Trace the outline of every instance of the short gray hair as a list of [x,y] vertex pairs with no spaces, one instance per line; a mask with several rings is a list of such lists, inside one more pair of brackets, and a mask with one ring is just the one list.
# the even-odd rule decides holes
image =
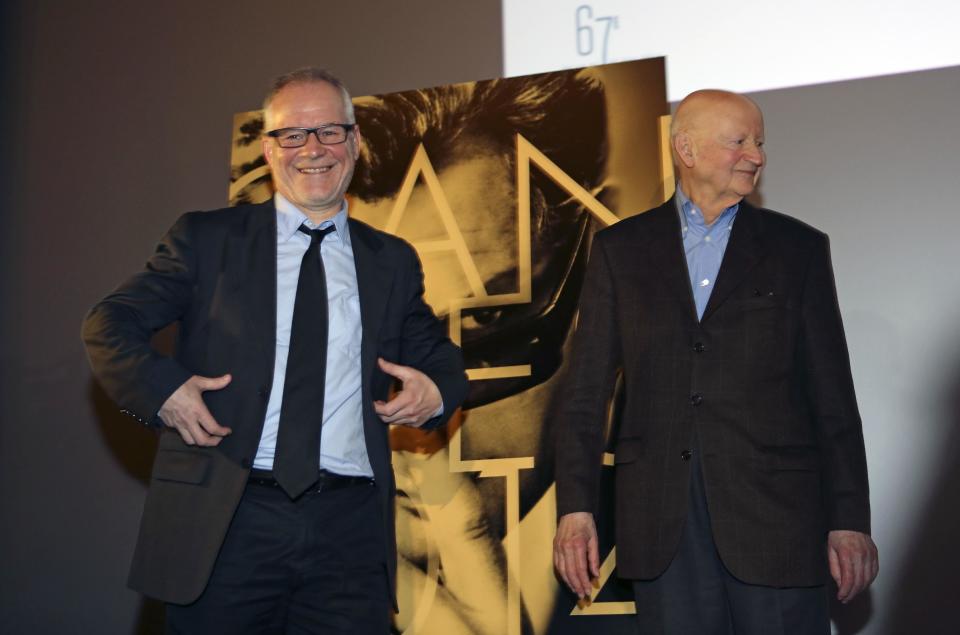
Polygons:
[[308,66],[281,75],[274,78],[263,102],[264,120],[266,120],[268,110],[273,100],[279,92],[287,86],[295,84],[326,83],[339,90],[341,94],[344,108],[348,121],[341,123],[355,123],[355,118],[352,100],[348,90],[341,80],[329,71],[318,67]]

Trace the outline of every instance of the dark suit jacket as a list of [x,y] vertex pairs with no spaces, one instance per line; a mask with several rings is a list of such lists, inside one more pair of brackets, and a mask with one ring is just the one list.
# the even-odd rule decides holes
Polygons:
[[[272,202],[182,216],[159,244],[144,271],[130,278],[91,310],[84,323],[83,334],[94,373],[106,391],[126,413],[162,429],[129,582],[134,589],[172,603],[192,603],[204,589],[245,484],[257,447],[272,383],[276,330],[276,213]],[[374,414],[373,400],[386,398],[392,380],[377,368],[377,356],[419,369],[437,383],[446,409],[440,425],[455,411],[467,392],[460,350],[447,339],[443,328],[423,300],[422,270],[413,248],[401,240],[351,219],[349,223],[356,266],[362,325],[361,349],[363,418],[366,445],[380,497],[390,579],[394,581],[396,553],[393,522],[394,483],[386,425]],[[224,390],[204,393],[205,402],[218,422],[234,430],[217,448],[187,447],[176,431],[161,425],[156,415],[161,405],[190,375],[217,376],[230,372],[234,378]],[[180,325],[177,353],[173,358],[161,356],[148,345],[152,332],[177,320]]]
[[596,511],[607,404],[618,371],[622,371],[625,399],[615,445],[616,521],[618,571],[621,577],[650,580],[666,570],[679,543],[689,497],[690,451],[699,451],[715,543],[728,570],[745,582],[773,586],[821,585],[826,580],[825,535],[834,528],[869,532],[869,502],[864,447],[826,235],[782,214],[741,204],[716,283],[701,322],[697,320],[674,200],[658,208],[625,220],[596,234],[584,287],[570,373],[560,418],[557,477],[559,513]]

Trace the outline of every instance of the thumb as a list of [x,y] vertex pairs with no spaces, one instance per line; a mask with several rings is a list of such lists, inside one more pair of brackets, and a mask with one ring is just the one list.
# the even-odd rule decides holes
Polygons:
[[208,377],[198,377],[198,387],[201,391],[218,390],[225,388],[232,380],[232,376],[229,374],[225,374],[221,376],[212,378]]
[[834,548],[828,545],[828,565],[831,576],[834,580],[838,587],[842,584],[842,572],[839,560],[839,556]]
[[378,365],[382,371],[390,375],[399,379],[403,379],[404,371],[404,367],[387,361],[381,357],[378,357]]

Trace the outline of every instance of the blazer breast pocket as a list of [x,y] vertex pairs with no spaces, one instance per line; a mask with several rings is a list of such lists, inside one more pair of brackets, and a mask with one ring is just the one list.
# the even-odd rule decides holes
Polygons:
[[764,295],[735,300],[731,304],[731,309],[741,313],[757,311],[789,310],[789,306],[783,297],[771,293]]

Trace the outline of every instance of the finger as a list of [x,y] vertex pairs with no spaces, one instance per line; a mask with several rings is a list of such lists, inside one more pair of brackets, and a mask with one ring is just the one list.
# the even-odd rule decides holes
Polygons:
[[223,437],[213,436],[207,433],[200,424],[199,422],[193,422],[188,427],[191,435],[195,440],[197,445],[207,447],[217,445]]
[[232,376],[229,374],[225,374],[221,376],[212,378],[208,377],[196,376],[196,384],[199,390],[204,391],[224,389],[232,380]]
[[201,429],[212,437],[221,439],[234,431],[229,428],[226,428],[221,425],[212,416],[207,419],[201,418],[197,420],[197,425],[199,425]]
[[561,576],[567,586],[578,598],[582,597],[582,593],[579,587],[572,564],[569,558],[561,551],[558,555],[560,563]]
[[375,410],[380,417],[394,417],[406,409],[408,415],[412,411],[413,405],[413,398],[405,391],[401,391],[394,396],[389,402],[375,402]]
[[200,426],[207,434],[218,437],[222,437],[230,434],[232,430],[219,424],[209,411],[204,408],[204,410],[198,414],[197,422]]
[[842,602],[848,601],[852,589],[855,582],[855,575],[849,552],[844,548],[838,555],[841,572],[841,583],[838,590],[838,598]]
[[566,560],[561,553],[560,558],[562,564],[561,575],[567,587],[573,594],[579,598],[581,595],[579,590],[573,577],[572,577],[570,568],[566,564]]
[[566,549],[564,554],[565,558],[571,566],[571,577],[574,582],[578,596],[582,598],[587,595],[587,590],[589,587],[589,577],[587,573],[586,552],[584,546],[575,544],[570,546]]
[[188,429],[185,425],[173,425],[172,427],[177,430],[185,444],[192,446],[196,445],[196,441],[190,433]]
[[599,569],[600,564],[599,559],[598,540],[590,540],[588,543],[588,552],[587,552],[589,568],[591,576],[591,580],[599,577],[600,574]]
[[403,380],[409,375],[408,367],[393,363],[387,361],[381,357],[378,357],[378,365],[382,371],[398,379]]

